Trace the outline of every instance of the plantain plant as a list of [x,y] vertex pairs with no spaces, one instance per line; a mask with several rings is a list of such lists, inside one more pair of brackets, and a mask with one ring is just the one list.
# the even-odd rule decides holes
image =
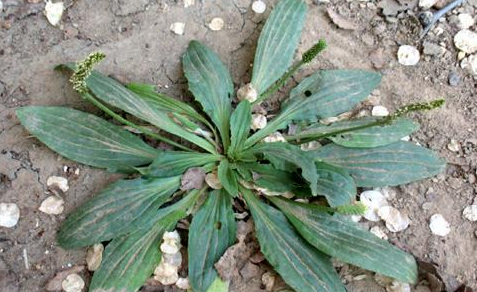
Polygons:
[[[65,107],[29,106],[18,109],[17,116],[28,131],[60,155],[83,164],[131,175],[114,183],[82,205],[67,218],[56,236],[59,246],[66,248],[79,248],[107,241],[102,264],[94,274],[89,291],[137,291],[151,275],[161,258],[159,246],[163,233],[174,229],[179,220],[192,215],[188,238],[189,278],[193,291],[205,292],[218,277],[214,264],[235,241],[236,226],[233,203],[245,203],[252,215],[261,249],[267,260],[295,291],[346,291],[330,260],[334,258],[409,283],[416,282],[417,270],[414,258],[352,222],[347,215],[362,213],[364,207],[356,202],[357,189],[399,185],[434,176],[443,170],[444,162],[431,151],[400,139],[418,130],[418,125],[405,117],[408,112],[431,109],[441,105],[442,101],[404,106],[390,116],[359,118],[326,124],[318,122],[351,110],[368,96],[380,83],[380,74],[361,70],[320,70],[303,80],[291,91],[278,112],[264,128],[251,132],[253,107],[271,96],[303,65],[311,62],[326,46],[322,40],[303,54],[298,62],[292,64],[303,26],[307,7],[303,0],[281,0],[271,13],[258,40],[251,82],[238,91],[240,101],[234,109],[234,85],[227,69],[213,51],[196,41],[190,42],[182,61],[190,91],[201,106],[201,110],[155,91],[154,86],[143,84],[124,85],[94,70],[93,66],[106,56],[94,52],[82,62],[57,66],[74,72],[70,81],[79,94],[115,120],[115,124],[90,114]],[[184,173],[192,169],[206,175],[209,183],[187,188],[183,186]],[[171,145],[171,150],[158,149],[140,139],[145,136]],[[297,130],[291,135],[279,134],[291,123]],[[319,146],[310,151],[303,151],[310,141]],[[123,113],[135,116],[135,120],[128,120]]]

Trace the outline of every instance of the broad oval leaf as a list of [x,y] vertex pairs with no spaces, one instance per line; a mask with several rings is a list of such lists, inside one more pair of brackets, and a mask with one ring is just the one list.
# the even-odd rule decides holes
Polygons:
[[334,269],[328,256],[317,250],[308,243],[298,234],[282,212],[262,202],[253,194],[248,190],[242,188],[242,192],[246,201],[250,208],[254,220],[256,231],[256,235],[259,241],[262,252],[273,267],[279,273],[286,283],[296,290],[302,292],[344,292],[346,291],[338,275]]
[[215,190],[209,194],[206,201],[194,216],[189,229],[188,254],[189,258],[189,277],[191,285],[194,291],[201,292],[206,292],[213,282],[217,275],[214,265],[228,248],[235,242],[236,234],[236,224],[232,206],[231,197],[223,190]]
[[355,183],[353,179],[346,171],[341,168],[337,167],[321,162],[316,162],[316,167],[318,176],[317,187],[318,194],[325,196],[330,206],[333,207],[349,204],[355,199],[357,191]]
[[234,156],[236,152],[243,150],[244,143],[250,131],[252,118],[251,109],[251,105],[249,101],[243,99],[238,105],[232,114],[230,122],[231,134],[231,143],[230,147],[228,151],[229,155]]
[[271,191],[278,192],[291,192],[297,188],[301,187],[306,186],[306,182],[302,182],[302,180],[299,176],[289,172],[275,169],[271,164],[247,163],[243,163],[239,165],[244,169],[252,172],[253,176],[249,178],[252,180],[253,178],[254,183],[261,188],[265,188]]
[[350,110],[369,95],[380,83],[381,77],[378,73],[361,70],[320,70],[311,76],[306,78],[295,88],[291,91],[289,99],[284,103],[282,109],[278,115],[266,125],[267,126],[250,137],[245,143],[249,147],[282,127],[287,123],[293,120],[315,120],[335,116]]
[[155,211],[155,216],[143,225],[137,228],[129,234],[114,238],[107,246],[103,255],[103,260],[99,269],[95,271],[89,290],[92,292],[118,291],[125,292],[137,292],[153,272],[155,267],[160,263],[161,257],[159,246],[162,236],[164,232],[173,229],[177,222],[186,216],[186,211],[195,204],[197,197],[200,192],[196,191],[188,194],[180,201],[168,207]]
[[51,149],[63,156],[70,159],[87,165],[115,170],[148,164],[161,152],[143,142],[140,138],[121,128],[93,115],[69,108],[61,107],[27,106],[17,109],[16,113],[22,124],[26,129]]
[[[146,99],[142,99],[117,81],[102,74],[97,71],[93,71],[86,81],[88,87],[98,99],[112,106],[125,111],[143,120],[148,122],[162,130],[178,136],[194,144],[211,153],[216,153],[214,146],[209,142],[188,131],[175,122],[166,112],[154,103]],[[69,63],[64,65],[60,65],[56,68],[66,68],[72,70],[76,69],[74,64]]]
[[[330,137],[331,140],[335,143],[342,146],[356,148],[372,148],[387,145],[398,141],[402,138],[407,136],[418,130],[419,125],[408,119],[400,118],[390,124],[379,126],[375,126],[363,129],[347,132]],[[369,122],[377,119],[370,118],[360,122]],[[355,123],[350,123],[350,127],[356,127]]]
[[298,44],[305,19],[307,9],[305,1],[301,0],[281,0],[274,8],[270,14],[262,31],[259,38],[253,66],[253,71],[251,83],[259,95],[263,93],[288,70],[292,62]]
[[231,100],[234,91],[233,84],[229,71],[214,52],[204,45],[196,41],[191,41],[183,58],[183,64],[185,75],[189,84],[189,89],[193,94],[196,100],[199,101],[205,111],[219,129],[225,150],[228,150],[229,140],[229,122],[231,111]]
[[157,157],[151,164],[149,167],[149,175],[156,177],[167,177],[175,175],[181,174],[189,168],[202,166],[220,160],[222,156],[218,155],[204,153],[194,152],[172,151],[165,151],[160,154]]
[[417,267],[416,262],[412,256],[400,250],[394,246],[372,234],[354,222],[344,216],[337,214],[331,215],[310,204],[305,204],[283,199],[274,196],[271,201],[281,209],[299,233],[312,245],[323,252],[337,259],[399,280],[408,283],[415,283],[417,279]]
[[430,150],[408,142],[400,141],[395,143],[375,148],[348,148],[332,143],[313,151],[308,152],[310,156],[317,161],[322,161],[343,168],[352,175],[355,180],[358,187],[374,187],[395,186],[430,177],[438,174],[444,170],[445,166],[445,162]]
[[236,197],[238,192],[238,180],[237,173],[229,166],[231,166],[228,160],[227,159],[223,159],[220,163],[218,167],[218,176],[219,180],[224,188],[231,196]]
[[160,206],[169,199],[169,197],[180,187],[180,176],[161,179],[147,179],[121,180],[114,183],[100,193],[82,205],[69,216],[62,225],[57,237],[58,244],[65,248],[76,248],[94,244],[123,234],[142,226],[144,222],[149,220],[157,211]]
[[[306,153],[296,146],[282,142],[275,142],[273,143],[260,143],[247,150],[255,154],[261,154],[266,155],[267,158],[276,161],[283,161],[290,164],[295,168],[301,168],[301,174],[308,182],[313,195],[317,196],[317,183],[318,177],[315,164]],[[287,167],[285,163],[283,167]]]

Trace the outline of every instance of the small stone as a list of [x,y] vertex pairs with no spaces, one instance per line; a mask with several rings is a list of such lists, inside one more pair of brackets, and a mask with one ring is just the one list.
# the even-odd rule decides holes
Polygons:
[[215,17],[217,18],[213,18],[209,24],[208,23],[209,28],[213,31],[219,31],[223,28],[225,23],[223,19],[221,18]]
[[300,149],[303,151],[310,151],[318,149],[322,145],[319,142],[315,141],[309,141],[311,142],[304,143],[300,145]]
[[222,189],[222,186],[219,179],[218,180],[218,176],[216,172],[210,172],[212,173],[208,173],[205,177],[205,180],[207,184],[210,187],[214,189]]
[[376,222],[380,220],[378,213],[379,209],[384,206],[388,206],[388,202],[381,192],[373,190],[368,191],[360,193],[360,202],[366,206],[366,213],[362,216],[367,220]]
[[453,152],[459,152],[460,149],[460,145],[458,141],[454,139],[451,139],[450,143],[447,146],[448,149]]
[[194,5],[195,4],[195,0],[184,0],[184,8],[187,8]]
[[445,48],[439,45],[429,42],[425,41],[423,44],[423,52],[426,56],[427,55],[438,57],[439,57],[445,54],[446,50]]
[[435,214],[431,216],[430,221],[429,227],[432,233],[436,235],[441,236],[443,237],[448,235],[451,231],[450,224],[441,214]]
[[163,262],[161,262],[156,268],[154,271],[154,279],[160,282],[161,284],[166,285],[170,285],[175,284],[178,280],[179,279],[178,272],[178,268],[176,267]]
[[454,37],[454,45],[460,50],[468,54],[471,54],[477,51],[477,33],[474,32],[467,29],[463,29],[458,32]]
[[474,23],[474,19],[472,15],[468,13],[462,13],[457,16],[457,27],[460,29],[467,29],[471,27]]
[[276,142],[286,142],[286,140],[284,136],[279,132],[276,132],[272,134],[263,139],[263,142],[269,143]]
[[477,221],[477,205],[470,205],[465,208],[463,212],[463,217],[470,221]]
[[451,86],[455,87],[459,86],[461,81],[461,77],[454,71],[450,71],[448,77],[448,81]]
[[44,200],[41,204],[39,208],[40,211],[46,214],[54,215],[58,215],[62,213],[64,210],[64,200],[58,197],[53,195],[54,196],[50,196]]
[[384,55],[384,50],[383,48],[379,48],[370,53],[369,58],[369,59],[373,65],[376,69],[381,69],[385,67],[386,65],[386,61]]
[[64,4],[63,2],[58,2],[54,3],[49,0],[46,2],[45,9],[45,14],[47,18],[51,25],[55,26],[58,25],[61,20],[62,15],[65,9]]
[[411,292],[411,288],[409,284],[396,281],[393,281],[390,285],[386,287],[386,291],[389,292]]
[[58,176],[52,176],[47,179],[47,186],[51,188],[57,188],[64,192],[66,192],[69,188],[68,181],[66,178]]
[[379,238],[384,240],[388,240],[388,237],[384,230],[379,226],[375,226],[370,229],[370,232]]
[[74,273],[67,276],[65,280],[63,280],[62,285],[62,289],[66,292],[81,292],[85,285],[84,281],[78,274]]
[[262,0],[257,0],[252,3],[252,9],[255,13],[260,14],[264,13],[266,10],[266,6],[265,2],[261,1]]
[[170,30],[174,33],[178,35],[183,35],[185,30],[185,23],[181,22],[175,22],[170,25]]
[[477,54],[473,54],[467,58],[463,59],[461,63],[461,68],[465,69],[471,74],[475,76],[477,76]]
[[241,87],[237,92],[237,97],[240,101],[244,100],[248,100],[251,103],[255,102],[257,100],[258,96],[258,94],[254,87],[249,83]]
[[263,274],[261,278],[266,291],[273,291],[274,283],[275,285],[275,280],[276,278],[274,273],[270,272],[267,272]]
[[171,254],[165,253],[162,254],[162,261],[168,264],[176,267],[180,267],[182,263],[182,254],[179,252]]
[[423,8],[424,9],[428,9],[435,5],[438,1],[439,0],[419,0],[419,7]]
[[95,244],[89,248],[88,248],[87,252],[86,257],[87,266],[89,271],[94,271],[98,269],[101,264],[102,260],[102,255],[104,250],[104,246],[100,243],[96,244]]
[[403,45],[399,47],[397,55],[399,63],[406,66],[413,66],[417,64],[419,62],[420,56],[419,52],[415,47],[407,45]]
[[387,108],[383,106],[379,105],[378,106],[374,106],[372,109],[372,116],[382,117],[384,116],[388,116],[389,114],[389,112]]
[[267,117],[261,114],[253,114],[252,116],[252,120],[251,129],[255,131],[264,128],[267,124]]
[[457,60],[459,61],[463,60],[466,56],[466,53],[462,51],[459,51],[457,54]]
[[20,211],[18,207],[15,203],[0,203],[0,226],[10,228],[14,227],[18,222],[20,217]]
[[177,230],[176,230],[169,232],[165,232],[163,236],[163,240],[166,241],[171,241],[176,243],[180,243],[181,239],[179,233],[178,234]]
[[384,220],[386,224],[386,228],[390,230],[392,232],[396,233],[404,230],[409,226],[410,222],[409,218],[405,215],[403,215],[400,211],[393,207],[389,206],[383,206],[385,207],[381,207],[378,211],[378,215]]
[[187,278],[179,278],[175,284],[180,289],[187,290],[191,288],[189,281],[190,280],[186,277]]

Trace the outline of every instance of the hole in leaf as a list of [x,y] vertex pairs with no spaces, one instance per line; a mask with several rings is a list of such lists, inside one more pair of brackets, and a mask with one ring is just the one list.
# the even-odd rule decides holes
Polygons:
[[215,222],[214,227],[215,228],[219,230],[221,229],[221,222],[219,221],[217,222]]
[[308,97],[312,95],[312,92],[310,90],[306,90],[304,93],[306,97]]

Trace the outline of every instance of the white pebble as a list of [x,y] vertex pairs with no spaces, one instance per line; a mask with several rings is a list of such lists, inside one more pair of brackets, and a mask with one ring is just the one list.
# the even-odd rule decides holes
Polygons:
[[274,288],[276,278],[275,273],[271,272],[267,272],[263,274],[261,278],[266,291],[273,291],[273,286]]
[[301,150],[306,151],[310,151],[318,149],[322,145],[319,142],[315,141],[309,141],[311,142],[304,143],[300,145]]
[[261,114],[253,114],[252,116],[252,120],[251,129],[255,131],[264,128],[267,124],[267,117]]
[[20,211],[18,207],[15,203],[0,203],[0,226],[10,228],[14,227],[18,222],[20,217]]
[[61,20],[62,15],[65,9],[64,4],[63,2],[58,2],[54,3],[49,0],[46,2],[45,9],[45,14],[47,18],[51,25],[55,26],[58,25]]
[[252,9],[255,13],[260,14],[264,13],[266,10],[266,5],[263,1],[259,0],[252,2]]
[[237,97],[240,101],[245,100],[247,100],[252,103],[256,101],[258,97],[258,94],[254,87],[249,83],[241,87],[237,92]]
[[50,196],[44,200],[41,204],[39,208],[40,211],[44,213],[52,215],[56,215],[61,214],[64,210],[64,200],[56,196]]
[[386,287],[386,291],[389,292],[411,292],[411,288],[409,284],[408,283],[404,283],[397,281],[393,281],[390,285]]
[[460,65],[461,67],[461,68],[465,69],[471,74],[475,76],[477,76],[477,54],[473,54],[468,57],[463,59]]
[[94,271],[98,269],[101,264],[102,260],[102,255],[104,250],[104,246],[100,243],[96,244],[95,244],[89,248],[88,248],[86,257],[87,267],[89,271]]
[[407,45],[403,45],[399,47],[397,55],[399,63],[406,66],[412,66],[416,65],[419,61],[420,57],[420,53],[419,52],[415,47]]
[[217,31],[221,30],[224,26],[225,23],[223,19],[221,18],[216,17],[215,19],[214,17],[208,25],[209,27],[212,31]]
[[179,278],[175,284],[180,289],[187,290],[191,288],[189,281],[190,280],[186,277],[187,278]]
[[220,181],[216,172],[210,172],[212,173],[208,173],[205,177],[205,180],[208,186],[212,188],[213,189],[222,189],[222,185]]
[[3,10],[3,2],[0,0],[0,12],[4,11]]
[[459,152],[460,146],[460,145],[457,140],[453,139],[452,138],[450,142],[447,146],[448,149],[453,152]]
[[382,117],[384,116],[388,116],[389,114],[389,112],[387,108],[383,106],[379,105],[378,106],[374,106],[372,110],[372,116]]
[[182,254],[179,252],[171,254],[165,253],[162,254],[162,261],[168,264],[176,267],[180,267],[182,263]]
[[185,23],[181,22],[175,22],[170,25],[170,30],[174,33],[178,35],[183,35],[185,30]]
[[172,254],[178,253],[180,251],[181,245],[176,243],[177,242],[169,241],[164,241],[160,246],[160,248],[163,253]]
[[179,279],[178,274],[178,267],[173,266],[168,264],[164,262],[161,262],[156,268],[154,271],[154,279],[160,282],[161,284],[166,285],[170,285],[175,284],[178,280]]
[[74,273],[67,276],[62,282],[62,289],[66,292],[81,292],[85,285],[84,281],[78,274]]
[[429,226],[432,233],[439,236],[447,236],[450,232],[451,231],[450,224],[441,214],[435,214],[431,216]]
[[380,220],[378,213],[379,209],[384,206],[387,206],[388,204],[387,200],[381,192],[374,190],[371,190],[360,193],[360,202],[366,206],[366,213],[362,216],[367,220],[376,222]]
[[50,187],[55,187],[60,189],[61,191],[66,192],[69,188],[68,181],[66,178],[58,176],[52,176],[47,179],[47,186]]
[[460,50],[468,54],[471,54],[477,51],[477,33],[474,32],[467,29],[463,29],[458,32],[454,37],[454,45]]
[[388,240],[388,237],[384,230],[379,226],[375,226],[370,229],[370,232],[379,238],[384,240]]
[[409,226],[410,222],[409,218],[405,215],[403,215],[400,211],[393,207],[389,206],[383,206],[385,207],[381,207],[378,211],[378,215],[384,220],[386,224],[386,228],[390,230],[392,232],[396,233],[404,230]]
[[263,139],[263,142],[269,143],[276,142],[286,142],[286,140],[284,136],[279,132],[276,132],[268,136]]
[[457,16],[457,25],[459,29],[467,29],[471,27],[474,23],[474,19],[472,15],[468,13],[462,13]]
[[470,205],[465,208],[463,212],[463,217],[467,219],[468,220],[473,221],[477,221],[477,205]]
[[184,8],[187,8],[194,5],[195,4],[195,0],[184,0]]
[[435,5],[436,4],[438,0],[419,0],[419,7],[426,9],[428,9]]
[[178,234],[177,230],[176,230],[169,232],[165,232],[163,236],[163,240],[166,241],[172,241],[176,243],[180,243],[181,239],[179,233]]

